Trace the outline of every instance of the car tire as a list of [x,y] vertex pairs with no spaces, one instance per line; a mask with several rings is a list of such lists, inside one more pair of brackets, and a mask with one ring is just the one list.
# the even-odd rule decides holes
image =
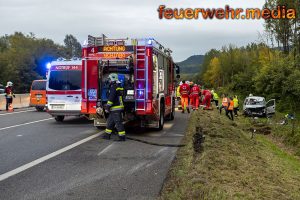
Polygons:
[[55,119],[57,122],[63,122],[63,121],[65,117],[66,116],[56,116]]
[[35,107],[38,112],[40,112],[44,111],[44,107]]

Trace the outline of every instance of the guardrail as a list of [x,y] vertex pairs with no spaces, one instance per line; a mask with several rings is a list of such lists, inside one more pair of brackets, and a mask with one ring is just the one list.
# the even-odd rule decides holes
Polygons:
[[[30,95],[28,94],[15,94],[15,98],[13,98],[13,107],[16,108],[20,108],[29,107],[30,99]],[[0,94],[0,110],[5,110],[6,104],[6,100],[4,94]]]

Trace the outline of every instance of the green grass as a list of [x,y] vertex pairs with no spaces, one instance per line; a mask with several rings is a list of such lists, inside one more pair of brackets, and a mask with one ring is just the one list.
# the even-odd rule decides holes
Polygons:
[[[188,126],[186,135],[183,142],[188,144],[179,150],[170,170],[166,181],[162,190],[160,199],[241,199],[300,199],[300,163],[297,158],[281,149],[273,143],[267,136],[257,135],[251,139],[250,126],[241,116],[233,123],[224,116],[220,116],[217,111],[200,111],[193,113]],[[193,141],[193,137],[197,126],[203,127],[203,132],[206,136],[201,153],[194,152]]]

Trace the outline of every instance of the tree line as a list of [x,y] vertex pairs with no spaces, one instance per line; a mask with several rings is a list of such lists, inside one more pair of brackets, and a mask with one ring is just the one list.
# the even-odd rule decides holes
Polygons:
[[[299,14],[295,20],[281,19],[271,19],[265,21],[265,37],[261,43],[253,43],[239,48],[233,45],[229,45],[224,47],[220,50],[213,49],[206,53],[202,67],[202,72],[195,76],[194,80],[202,83],[209,87],[224,90],[231,91],[244,97],[250,94],[264,96],[268,99],[275,98],[279,109],[283,111],[291,111],[300,110],[298,104],[300,97],[300,23]],[[269,0],[264,5],[269,8],[274,8],[278,5],[285,5],[288,7],[297,9],[297,13],[299,13],[300,5],[299,0]]]
[[64,45],[57,44],[53,41],[49,39],[41,38],[36,38],[33,33],[28,34],[24,34],[20,32],[15,33],[10,35],[5,35],[0,38],[0,84],[5,85],[7,81],[12,81],[14,84],[14,88],[16,93],[22,93],[29,92],[31,84],[33,80],[41,79],[45,78],[46,70],[46,64],[60,57],[68,58],[81,56],[81,45],[73,35],[66,35],[64,41]]

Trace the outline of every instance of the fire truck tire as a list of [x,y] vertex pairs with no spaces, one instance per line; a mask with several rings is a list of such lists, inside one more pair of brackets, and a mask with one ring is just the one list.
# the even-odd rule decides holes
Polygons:
[[174,120],[175,116],[175,99],[173,99],[172,104],[172,109],[171,113],[167,116],[167,119],[171,121]]
[[65,116],[56,116],[55,119],[57,122],[63,122]]
[[158,129],[159,131],[163,129],[164,123],[165,118],[164,117],[165,110],[164,109],[164,105],[161,101],[160,108],[160,114],[159,125]]

